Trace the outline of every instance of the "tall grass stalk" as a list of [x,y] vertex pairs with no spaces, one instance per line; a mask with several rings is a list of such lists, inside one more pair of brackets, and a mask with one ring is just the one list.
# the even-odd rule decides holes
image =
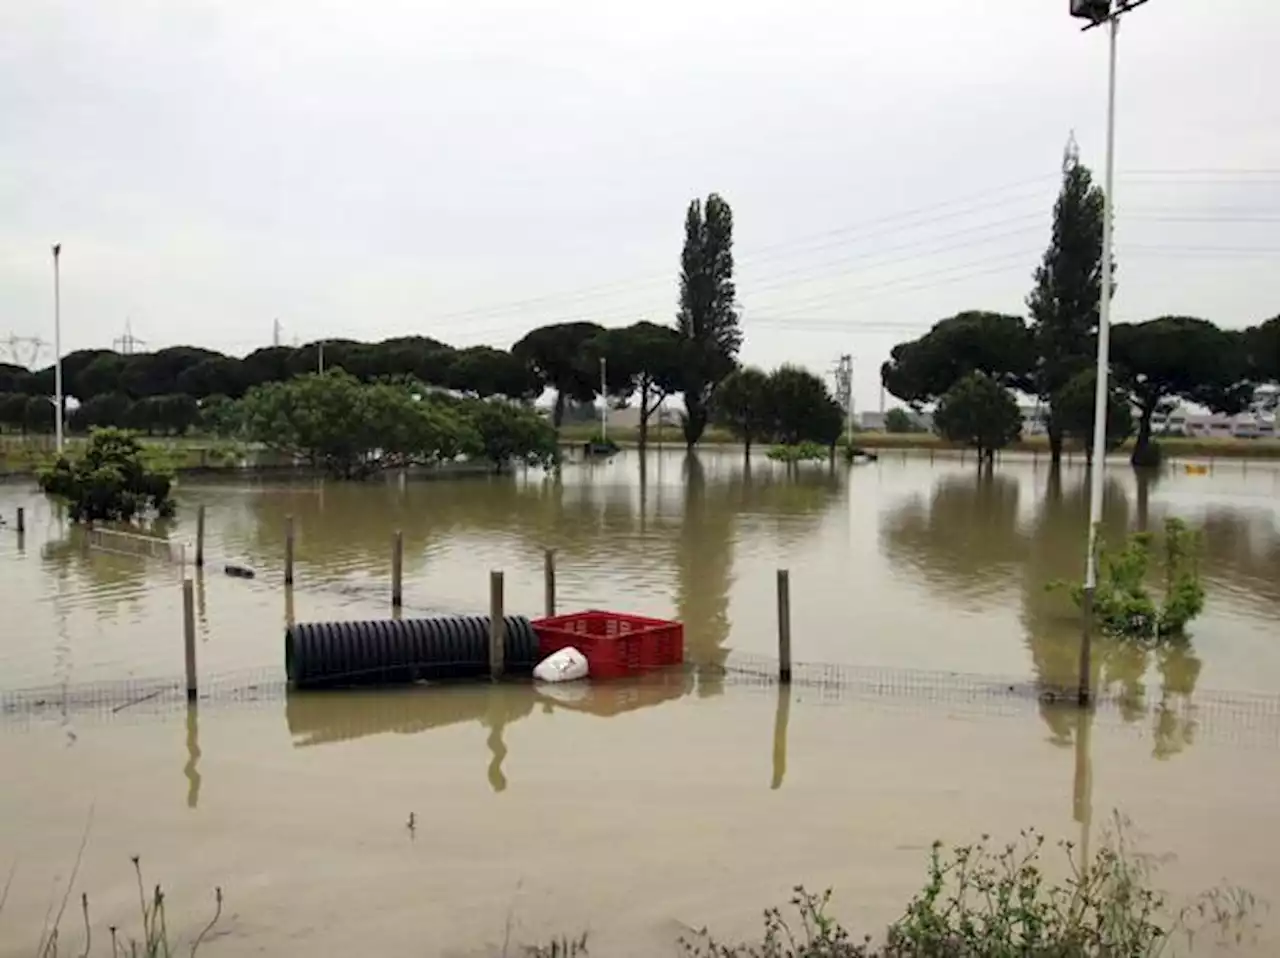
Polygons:
[[[139,897],[141,937],[136,938],[123,933],[119,926],[112,925],[107,928],[111,958],[175,958],[180,952],[178,942],[171,937],[167,924],[166,896],[161,885],[154,885],[148,893],[139,857],[135,855],[132,860]],[[88,958],[95,954],[106,954],[106,946],[94,953],[90,902],[87,893],[81,893],[81,906],[84,939],[82,947],[73,952],[64,952],[60,944],[63,909],[59,909],[51,926],[43,932],[35,954],[37,958],[68,958],[72,955]],[[213,916],[194,939],[185,954],[193,958],[223,916],[223,891],[219,886],[215,891],[215,907]],[[68,883],[68,897],[75,878],[74,871]]]

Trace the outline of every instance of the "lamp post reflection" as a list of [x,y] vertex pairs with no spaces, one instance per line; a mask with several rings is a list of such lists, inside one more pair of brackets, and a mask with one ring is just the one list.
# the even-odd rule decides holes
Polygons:
[[198,703],[192,702],[187,705],[185,728],[186,726],[186,742],[187,760],[182,771],[188,782],[187,807],[193,809],[197,808],[202,781],[202,776],[198,769],[198,762],[202,754],[199,745],[199,730]]
[[777,701],[773,737],[771,790],[779,790],[786,776],[787,758],[788,730],[791,701],[791,690],[788,685],[779,682],[777,690]]
[[1080,860],[1086,867],[1089,862],[1092,815],[1093,787],[1093,771],[1091,749],[1091,742],[1095,713],[1092,707],[1084,707],[1076,710],[1075,763],[1073,797],[1073,819],[1081,825]]

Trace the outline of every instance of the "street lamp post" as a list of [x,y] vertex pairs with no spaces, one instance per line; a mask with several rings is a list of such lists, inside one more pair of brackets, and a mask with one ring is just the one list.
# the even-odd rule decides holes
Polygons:
[[64,404],[62,372],[62,356],[60,330],[60,256],[61,244],[54,244],[52,248],[54,276],[54,340],[55,362],[55,431],[56,451],[61,457],[64,442],[63,431],[63,408]]
[[1082,603],[1083,623],[1079,667],[1078,701],[1083,706],[1091,699],[1091,651],[1093,607],[1097,581],[1097,538],[1102,516],[1102,503],[1106,448],[1106,420],[1109,404],[1109,358],[1112,287],[1112,259],[1115,119],[1118,33],[1121,16],[1148,0],[1074,0],[1070,0],[1071,15],[1090,21],[1084,30],[1107,24],[1109,37],[1109,73],[1108,80],[1101,278],[1094,415],[1089,501],[1090,506],[1085,576]]
[[600,438],[602,443],[607,441],[607,415],[608,411],[607,374],[607,361],[605,357],[601,355],[600,364],[601,414],[600,412],[601,424],[601,429]]

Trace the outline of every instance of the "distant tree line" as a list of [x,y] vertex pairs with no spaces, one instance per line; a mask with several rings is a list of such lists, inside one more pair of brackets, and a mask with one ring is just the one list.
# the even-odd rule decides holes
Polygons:
[[[334,338],[297,347],[267,346],[240,359],[196,346],[176,346],[154,352],[125,355],[104,349],[77,350],[63,357],[64,392],[79,401],[66,423],[73,432],[100,426],[121,426],[151,434],[180,435],[217,419],[228,404],[264,387],[327,369],[340,369],[364,385],[406,379],[473,398],[502,397],[525,404],[549,389],[555,392],[552,421],[559,428],[568,405],[595,400],[600,388],[602,360],[608,402],[617,406],[633,401],[639,410],[640,440],[644,443],[652,414],[667,396],[681,394],[685,406],[684,433],[690,447],[699,441],[709,421],[715,388],[735,369],[742,340],[733,284],[732,214],[728,203],[716,194],[688,206],[680,271],[680,299],[673,325],[639,322],[629,327],[608,329],[591,322],[558,323],[534,329],[507,350],[482,345],[460,349],[421,335],[370,342]],[[0,363],[0,427],[27,433],[47,433],[54,428],[54,366],[36,371]]]
[[[1089,443],[1094,424],[1097,335],[1101,289],[1103,195],[1072,148],[1065,157],[1062,187],[1054,209],[1053,235],[1027,300],[1029,317],[979,311],[963,312],[939,322],[923,337],[895,346],[881,371],[884,388],[917,410],[934,404],[935,429],[947,438],[976,447],[985,459],[1020,435],[1021,419],[1013,392],[1037,397],[1046,413],[1045,423],[1053,462],[1059,462],[1066,437]],[[1116,324],[1111,330],[1108,438],[1117,446],[1136,432],[1133,462],[1140,465],[1159,461],[1159,448],[1152,442],[1153,420],[1181,400],[1203,405],[1218,413],[1235,414],[1248,408],[1257,385],[1280,383],[1280,316],[1243,331],[1225,330],[1202,318],[1167,316],[1145,322]]]

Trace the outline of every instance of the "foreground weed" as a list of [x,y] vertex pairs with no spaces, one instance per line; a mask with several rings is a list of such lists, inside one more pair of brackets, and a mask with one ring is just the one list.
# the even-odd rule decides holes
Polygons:
[[993,847],[986,835],[977,843],[948,849],[939,842],[932,847],[926,882],[876,947],[870,937],[856,939],[827,914],[831,892],[815,895],[797,887],[790,904],[796,915],[789,920],[777,907],[765,911],[763,939],[757,943],[727,945],[704,932],[680,942],[687,958],[1113,958],[1165,958],[1184,945],[1189,950],[1199,935],[1213,931],[1221,942],[1241,942],[1257,927],[1252,919],[1260,904],[1247,891],[1229,887],[1211,889],[1177,910],[1152,886],[1153,862],[1126,840],[1127,822],[1117,817],[1100,850],[1087,862],[1069,842],[1059,844],[1068,865],[1066,880],[1050,882],[1042,868],[1045,838],[1034,830],[1024,831],[1015,842]]
[[[139,857],[131,858],[134,869],[138,892],[141,923],[141,939],[127,935],[117,926],[112,925],[107,929],[111,958],[174,958],[180,953],[167,928],[166,899],[162,887],[157,884],[148,893]],[[61,912],[50,931],[43,938],[37,952],[37,958],[69,958],[72,954],[85,958],[93,954],[94,943],[88,894],[81,894],[81,907],[84,935],[84,945],[74,952],[63,952],[59,946]],[[213,916],[193,941],[187,954],[193,958],[221,918],[223,909],[223,893],[220,887],[215,889],[215,908]],[[100,952],[105,954],[105,944]]]

